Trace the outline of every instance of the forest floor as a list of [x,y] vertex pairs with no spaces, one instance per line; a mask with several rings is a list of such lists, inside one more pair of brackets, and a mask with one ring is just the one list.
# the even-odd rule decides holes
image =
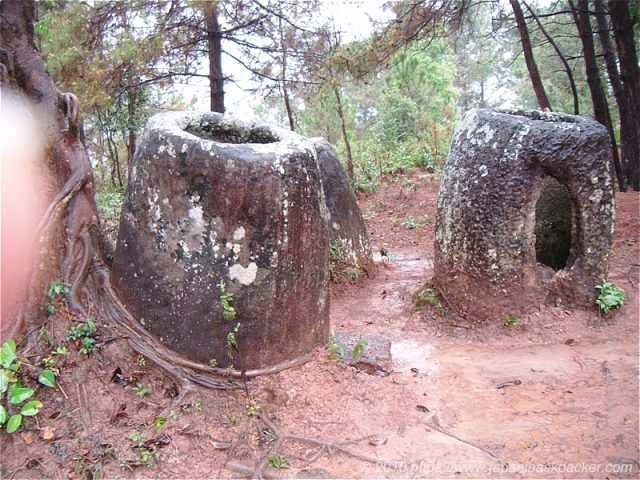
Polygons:
[[[545,307],[520,320],[516,325],[504,326],[501,318],[479,330],[428,304],[417,310],[415,294],[431,277],[435,210],[439,178],[432,174],[418,173],[389,181],[376,192],[359,199],[375,252],[384,247],[396,257],[379,264],[373,276],[337,286],[332,293],[331,324],[335,332],[367,337],[372,351],[390,341],[388,373],[332,361],[323,348],[304,366],[254,380],[246,393],[195,389],[177,406],[173,404],[174,383],[151,365],[145,364],[98,321],[100,350],[85,358],[74,351],[62,363],[58,390],[45,392],[43,412],[26,430],[12,435],[2,434],[1,478],[165,478],[186,479],[248,477],[259,473],[266,478],[639,478],[638,290],[639,268],[640,194],[617,194],[616,234],[609,279],[626,291],[627,299],[620,311],[603,318],[598,313]],[[52,342],[64,340],[68,326],[50,327]],[[130,386],[111,381],[118,367]]]

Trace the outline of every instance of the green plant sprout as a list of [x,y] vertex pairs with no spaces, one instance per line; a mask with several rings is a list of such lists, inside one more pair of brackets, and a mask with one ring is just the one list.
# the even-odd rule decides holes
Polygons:
[[227,336],[227,347],[230,351],[238,348],[237,341],[237,335],[239,332],[241,325],[240,323],[237,323],[233,330],[234,331],[229,332]]
[[268,463],[270,467],[278,469],[283,468],[289,464],[288,460],[284,457],[280,455],[274,455],[269,457],[268,462]]
[[608,281],[603,281],[603,283],[594,287],[600,292],[596,300],[596,305],[606,314],[613,308],[619,308],[624,304],[625,296],[625,291]]
[[343,346],[337,341],[335,331],[332,330],[329,344],[327,347],[327,355],[329,360],[336,363],[340,361],[341,357],[345,354]]
[[408,229],[414,229],[418,226],[414,218],[411,214],[407,214],[404,219],[402,223],[402,225],[406,227]]
[[248,416],[253,417],[257,416],[259,414],[261,410],[261,406],[256,404],[255,405],[251,405],[247,404],[245,407]]
[[503,324],[505,326],[512,326],[517,324],[518,322],[519,324],[519,320],[517,317],[513,316],[508,316],[504,319]]
[[68,339],[76,342],[76,344],[80,346],[79,352],[82,354],[88,355],[96,350],[96,340],[93,335],[94,335],[97,329],[92,317],[87,317],[86,323],[80,323],[73,326],[70,330],[68,335]]
[[355,345],[352,352],[352,359],[356,359],[364,355],[364,353],[368,345],[368,340],[365,336],[361,335],[360,335],[358,340]]
[[235,309],[231,303],[235,295],[226,291],[226,284],[222,279],[217,286],[220,291],[220,302],[223,309],[223,318],[228,321],[234,320],[237,314]]

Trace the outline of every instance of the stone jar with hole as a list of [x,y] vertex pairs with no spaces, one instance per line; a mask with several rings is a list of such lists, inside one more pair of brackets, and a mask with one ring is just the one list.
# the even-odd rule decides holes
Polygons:
[[267,126],[240,122],[216,113],[175,112],[158,114],[149,120],[132,164],[112,273],[113,285],[129,311],[165,345],[184,357],[200,363],[240,369],[260,369],[298,358],[327,343],[329,326],[328,270],[328,219],[314,146],[304,138],[287,131]]
[[607,260],[612,244],[614,221],[614,200],[611,161],[611,146],[606,129],[593,119],[556,113],[529,111],[477,109],[467,112],[455,132],[449,156],[445,165],[437,207],[434,271],[434,284],[447,303],[473,319],[501,322],[505,316],[522,314],[545,303],[560,306],[592,308],[596,297],[595,287],[607,274]]

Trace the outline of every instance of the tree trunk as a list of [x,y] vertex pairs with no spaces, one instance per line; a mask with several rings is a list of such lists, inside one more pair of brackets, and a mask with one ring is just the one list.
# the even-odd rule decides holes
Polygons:
[[616,141],[614,133],[606,96],[600,78],[600,74],[598,66],[588,8],[588,0],[578,0],[577,9],[573,0],[569,0],[570,5],[578,22],[577,26],[583,47],[585,66],[587,77],[587,81],[590,89],[594,113],[595,118],[607,128],[611,141],[613,166],[620,190],[626,192],[626,183],[621,169]]
[[334,84],[333,89],[337,103],[336,106],[337,111],[340,121],[342,134],[345,145],[347,156],[347,173],[350,180],[354,180],[354,168],[351,147],[346,127],[346,123],[342,106],[342,99],[338,87]]
[[627,176],[630,180],[633,190],[640,191],[640,68],[638,64],[638,58],[634,41],[634,22],[629,11],[629,4],[624,1],[610,1],[609,6],[610,17],[617,49],[620,68],[620,77],[625,99],[629,106],[631,120],[627,136],[621,139],[623,154],[628,160],[627,167]]
[[[6,63],[0,65],[3,95],[20,95],[26,103],[37,109],[44,141],[40,162],[47,186],[39,191],[48,205],[41,214],[40,223],[31,234],[37,241],[29,244],[36,248],[34,263],[39,268],[32,268],[28,282],[18,298],[13,299],[15,307],[7,313],[3,300],[2,337],[19,339],[25,334],[27,325],[31,326],[42,317],[42,293],[45,285],[54,278],[62,279],[72,284],[68,299],[71,309],[82,312],[81,299],[85,293],[84,286],[94,254],[91,232],[96,228],[97,209],[94,198],[93,181],[89,159],[82,141],[80,112],[76,97],[71,94],[63,94],[57,90],[47,73],[42,59],[35,48],[33,23],[36,9],[34,0],[0,1],[0,17],[3,46],[6,50]],[[58,256],[63,250],[64,258]]]
[[225,113],[224,98],[224,78],[222,74],[222,33],[219,25],[217,5],[216,1],[210,1],[204,7],[204,14],[207,32],[207,48],[209,63],[210,101],[210,105],[211,111]]
[[539,18],[528,4],[523,0],[523,3],[536,22],[539,28],[558,56],[563,65],[566,72],[572,93],[574,106],[574,114],[579,116],[579,102],[577,90],[571,67],[554,39],[547,32]]
[[510,0],[519,33],[525,59],[529,74],[537,100],[541,110],[551,110],[551,106],[548,99],[534,57],[531,42],[523,12],[517,0]]
[[289,124],[290,130],[295,132],[295,123],[288,90],[286,85],[287,71],[287,48],[284,35],[284,28],[282,22],[282,18],[278,17],[278,22],[280,37],[280,43],[282,52],[281,63],[281,87]]
[[135,125],[134,121],[135,111],[137,107],[137,103],[136,94],[134,91],[128,91],[128,130],[127,155],[127,170],[129,169],[135,153],[136,147],[136,134],[134,126]]

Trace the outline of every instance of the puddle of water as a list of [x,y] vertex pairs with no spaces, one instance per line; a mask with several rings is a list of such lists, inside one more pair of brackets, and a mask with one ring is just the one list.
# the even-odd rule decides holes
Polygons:
[[410,341],[392,342],[390,349],[394,371],[400,373],[413,373],[410,369],[417,369],[420,375],[434,374],[439,370],[439,363],[434,354],[435,349],[432,345],[426,344],[420,344]]

